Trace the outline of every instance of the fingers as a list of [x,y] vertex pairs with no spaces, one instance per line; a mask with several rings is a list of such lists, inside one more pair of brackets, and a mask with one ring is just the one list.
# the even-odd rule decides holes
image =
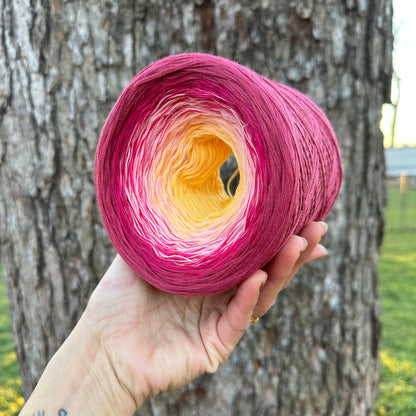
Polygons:
[[255,306],[258,300],[260,289],[267,279],[267,275],[263,270],[259,270],[254,273],[240,285],[236,294],[231,300],[227,308],[218,322],[217,327],[218,335],[223,345],[227,351],[227,355],[231,352],[247,328]]
[[319,258],[326,256],[328,253],[327,249],[322,245],[321,244],[317,244],[315,248],[312,252],[309,257],[305,262],[306,263],[308,263]]
[[217,322],[216,328],[218,337],[221,342],[221,361],[225,360],[234,348],[248,326],[252,316],[259,317],[265,314],[274,303],[277,295],[290,281],[294,275],[303,264],[321,257],[327,254],[326,249],[318,243],[327,230],[327,225],[318,221],[307,225],[300,234],[291,236],[285,245],[266,267],[266,271],[258,270],[242,283]]
[[[328,228],[327,224],[323,222],[312,222],[304,227],[300,234],[300,236],[306,239],[308,243],[307,248],[302,252],[297,261],[294,267],[293,274],[297,272],[301,266],[307,262],[312,254],[316,248],[319,242],[323,236],[326,232]],[[315,251],[315,255],[317,254]]]
[[258,317],[264,315],[267,311],[274,303],[277,295],[285,283],[287,278],[291,273],[294,266],[299,257],[301,252],[305,250],[307,246],[307,241],[299,236],[292,235],[285,245],[266,267],[268,278],[265,285],[262,290],[257,304],[254,310],[254,316]]
[[322,222],[314,222],[307,225],[302,231],[299,236],[294,235],[290,237],[285,245],[266,267],[268,275],[267,281],[260,294],[259,299],[253,313],[256,316],[263,316],[268,310],[274,304],[277,294],[287,286],[300,267],[307,262],[311,261],[326,255],[327,251],[319,242],[327,230],[327,225]]

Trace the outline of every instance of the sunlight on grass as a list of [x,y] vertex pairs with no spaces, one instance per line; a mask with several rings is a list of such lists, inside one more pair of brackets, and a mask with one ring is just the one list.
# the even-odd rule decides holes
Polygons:
[[385,254],[385,258],[386,260],[388,259],[393,261],[397,263],[404,263],[408,268],[409,264],[416,262],[416,255],[414,255],[411,253],[410,253],[406,255],[399,255]]
[[16,377],[9,380],[0,384],[0,416],[17,416],[24,403],[23,397],[18,393],[21,389],[21,385],[20,378]]
[[[393,357],[386,351],[382,351],[380,355],[384,370],[385,370],[385,374],[394,375],[398,375],[401,379],[405,379],[409,381],[413,381],[416,376],[416,361],[414,362],[407,360],[399,360]],[[412,386],[414,387],[409,390],[415,390],[416,386]]]
[[14,351],[10,352],[9,352],[3,355],[3,357],[0,362],[0,368],[10,368],[10,367],[15,365],[16,361],[16,355]]
[[21,380],[18,374],[17,362],[12,339],[10,324],[7,295],[4,280],[0,269],[0,416],[17,416],[24,403],[24,399],[21,395]]

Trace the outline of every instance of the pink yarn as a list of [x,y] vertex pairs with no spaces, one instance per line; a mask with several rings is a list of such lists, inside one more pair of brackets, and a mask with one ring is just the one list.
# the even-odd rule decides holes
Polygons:
[[[126,88],[109,114],[97,147],[95,179],[97,199],[108,235],[120,255],[140,276],[159,289],[181,295],[206,295],[221,292],[237,285],[256,270],[265,266],[292,235],[298,233],[308,222],[325,219],[336,199],[343,179],[338,145],[333,130],[323,112],[306,96],[295,90],[263,77],[245,67],[223,58],[201,54],[181,54],[161,59],[141,71]],[[182,134],[193,134],[202,121],[211,129],[221,129],[232,137],[231,147],[236,156],[244,183],[223,214],[187,223],[185,214],[181,213],[181,198],[170,202],[170,162],[174,167],[175,159],[187,161],[186,154],[193,142],[183,142]],[[166,163],[164,174],[154,172]]]

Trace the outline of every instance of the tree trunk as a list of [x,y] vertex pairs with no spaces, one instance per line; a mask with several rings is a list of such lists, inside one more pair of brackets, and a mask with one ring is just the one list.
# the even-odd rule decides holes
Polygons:
[[296,1],[248,0],[119,1],[1,0],[0,5],[1,32],[0,45],[0,231],[1,253],[10,299],[13,330],[25,397],[29,395],[47,362],[75,324],[95,286],[114,254],[101,222],[94,195],[93,174],[95,150],[100,131],[112,105],[127,83],[143,67],[162,56],[187,51],[211,52],[233,59],[264,75],[302,90],[325,110],[339,138],[345,173],[341,194],[328,220],[330,227],[324,242],[331,254],[305,269],[279,298],[272,311],[249,329],[235,352],[216,374],[203,376],[189,386],[146,402],[138,415],[371,415],[379,377],[380,312],[377,291],[377,258],[383,230],[384,178],[383,144],[379,126],[382,102],[389,100],[392,44],[392,0],[300,0]]

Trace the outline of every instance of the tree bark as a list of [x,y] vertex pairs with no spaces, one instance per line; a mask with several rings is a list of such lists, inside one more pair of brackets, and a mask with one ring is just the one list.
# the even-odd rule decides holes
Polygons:
[[380,311],[377,290],[377,259],[383,231],[384,177],[383,141],[379,128],[382,103],[390,99],[392,39],[392,0],[300,0],[291,2],[266,0],[153,0],[86,1],[6,0],[0,1],[0,234],[1,254],[10,300],[13,331],[25,397],[29,395],[47,362],[76,323],[91,292],[115,253],[103,228],[95,200],[93,180],[95,148],[105,118],[123,88],[142,67],[168,54],[190,51],[210,52],[234,59],[264,75],[302,90],[325,110],[339,138],[345,174],[341,194],[328,220],[330,227],[324,242],[331,255],[304,269],[278,300],[274,308],[248,331],[230,359],[213,375],[204,376],[177,392],[168,393],[145,403],[138,415],[371,415],[379,378]]

